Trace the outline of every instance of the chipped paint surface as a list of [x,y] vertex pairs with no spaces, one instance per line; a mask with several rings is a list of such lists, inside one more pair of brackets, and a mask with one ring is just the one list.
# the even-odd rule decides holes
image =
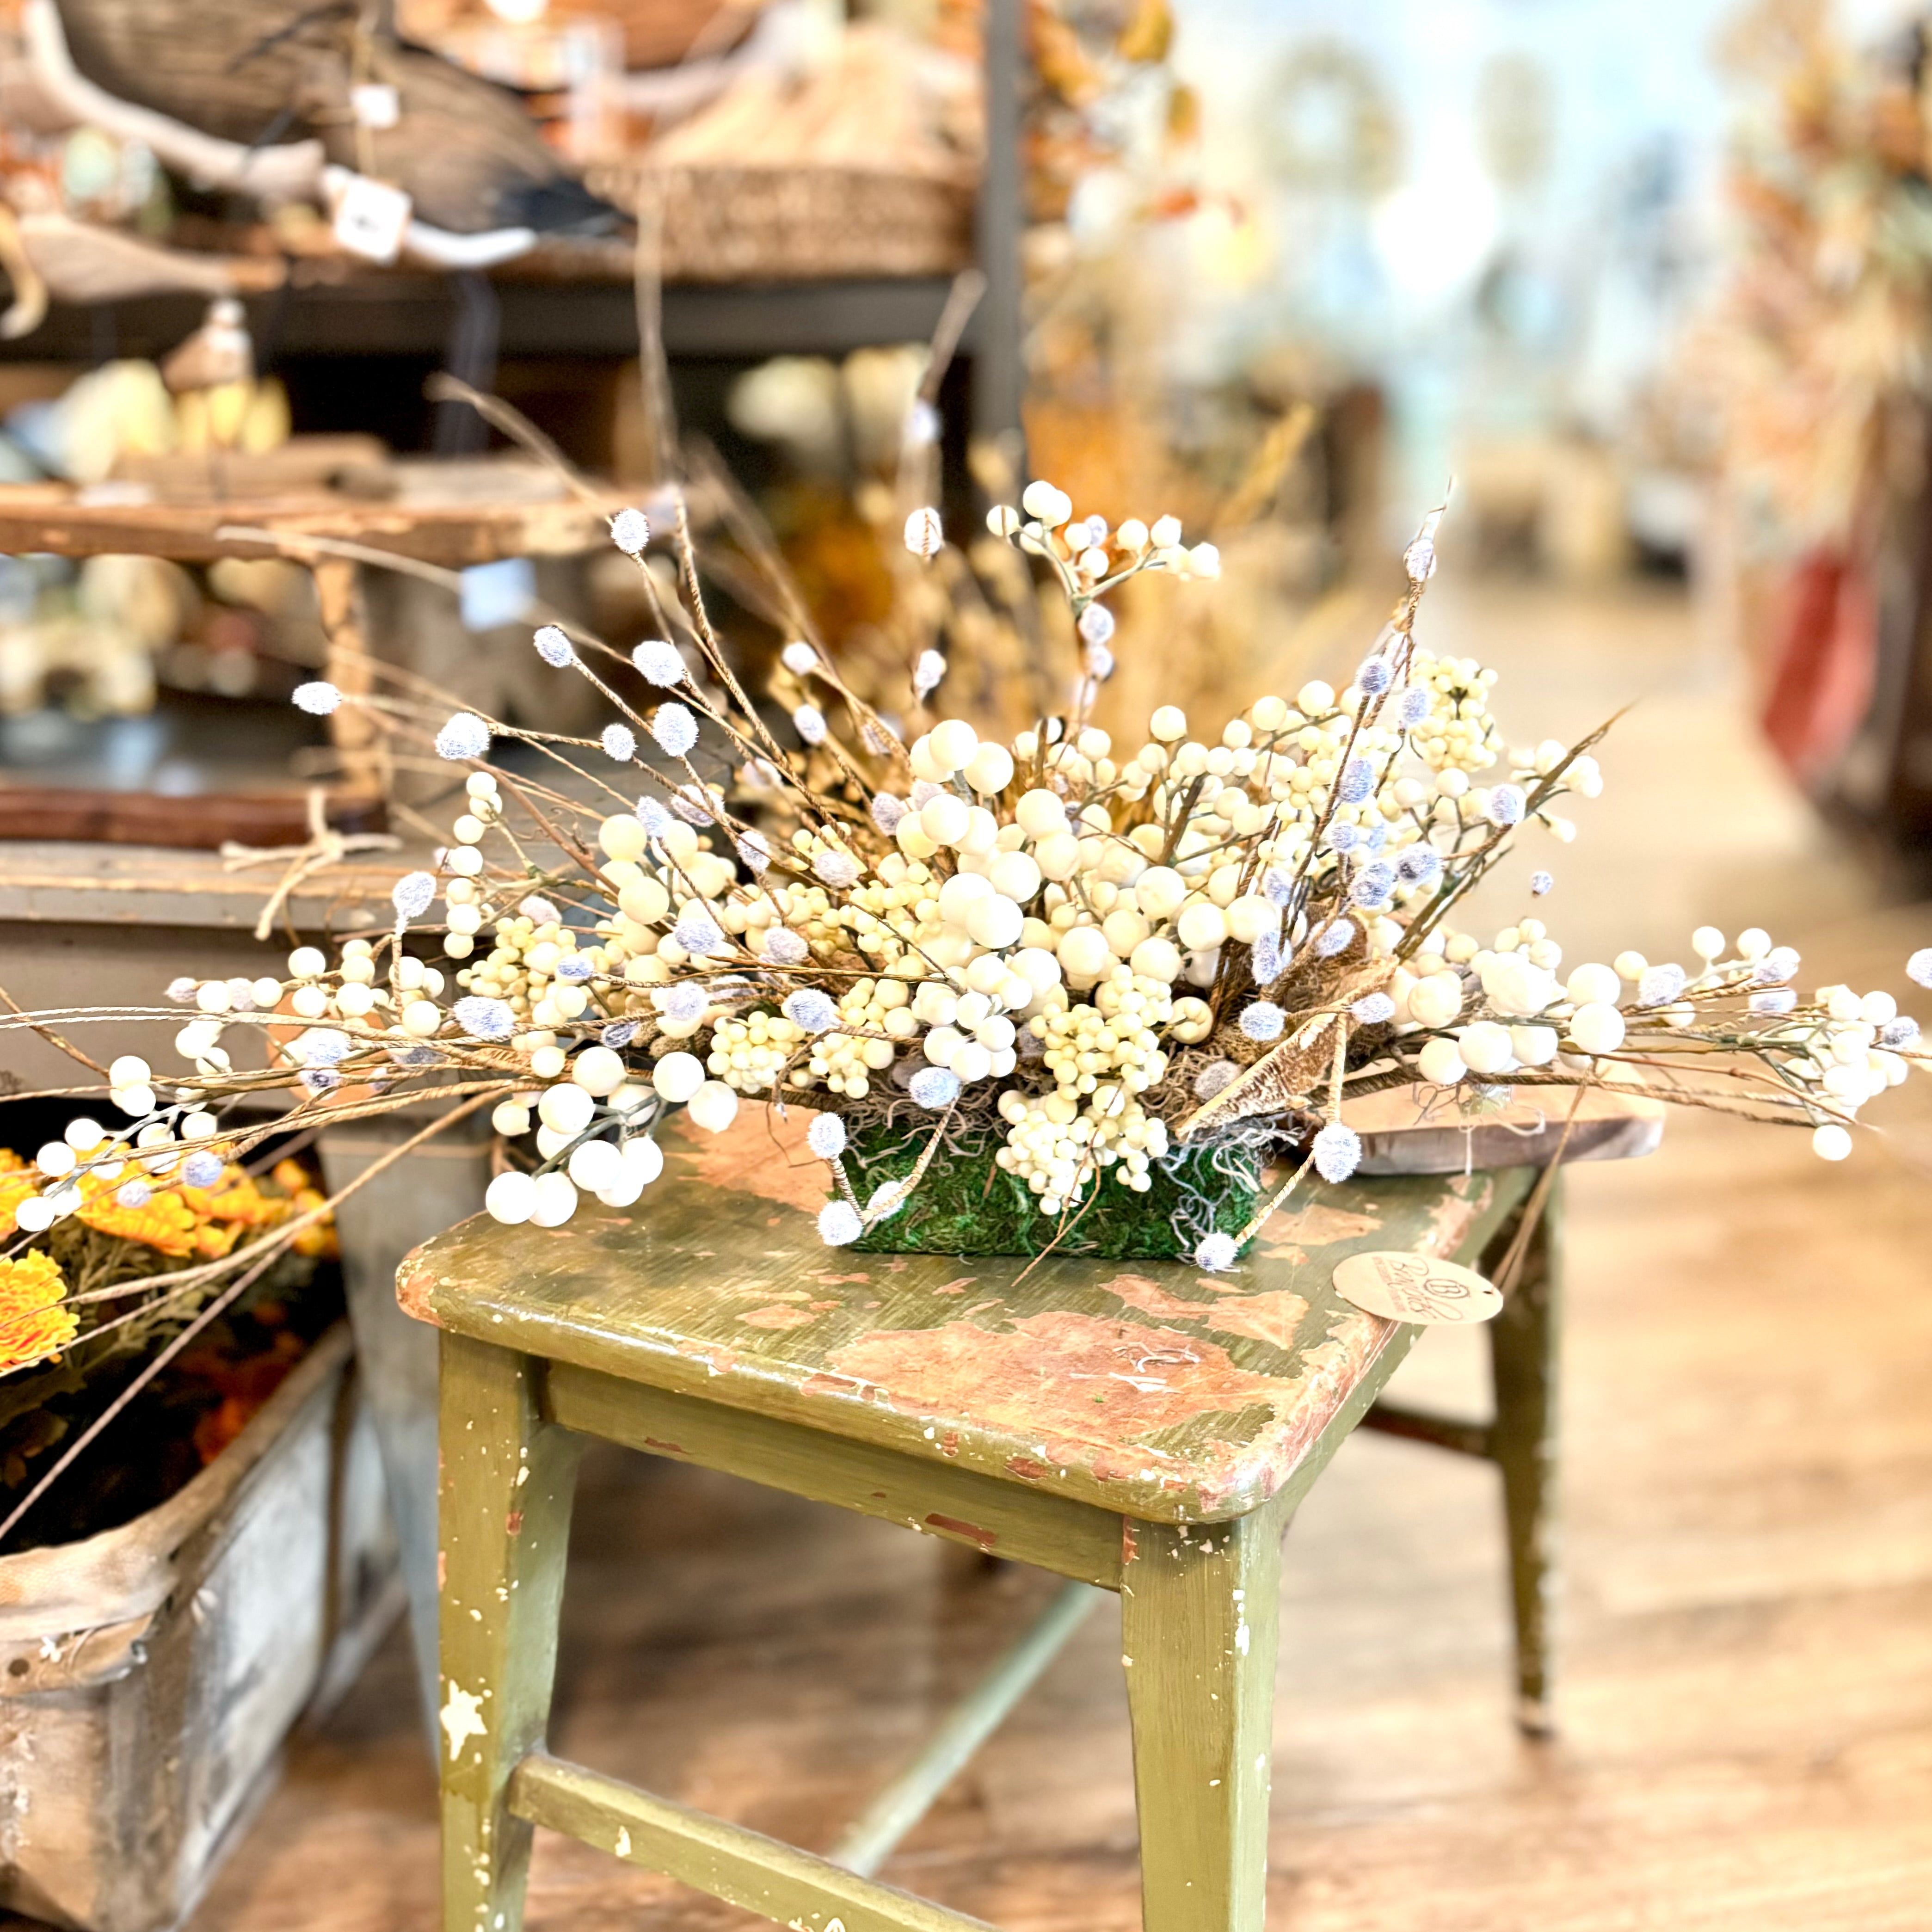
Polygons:
[[459,1759],[464,1745],[470,1738],[482,1738],[488,1735],[488,1727],[482,1715],[482,1699],[476,1694],[466,1690],[452,1682],[438,1720],[447,1737],[451,1762]]
[[1310,1305],[1305,1297],[1289,1289],[1273,1289],[1248,1294],[1228,1294],[1220,1297],[1214,1304],[1214,1324],[1221,1332],[1252,1338],[1278,1348],[1288,1349],[1308,1317]]
[[396,1286],[397,1300],[404,1312],[412,1318],[433,1326],[438,1325],[431,1294],[436,1284],[428,1264],[418,1264],[413,1256],[405,1262],[398,1272]]
[[[1480,1241],[1528,1184],[1521,1177],[1391,1178],[1349,1185],[1292,1216],[1234,1273],[1210,1277],[1175,1263],[976,1258],[968,1276],[955,1256],[831,1255],[816,1236],[818,1180],[805,1197],[754,1108],[748,1133],[666,1138],[667,1173],[633,1210],[579,1209],[566,1241],[478,1220],[437,1239],[405,1265],[425,1314],[458,1332],[1013,1480],[1156,1521],[1240,1514],[1281,1486],[1401,1331],[1336,1296],[1330,1276],[1346,1253],[1396,1246],[1456,1256]],[[779,1132],[802,1135],[797,1114]]]

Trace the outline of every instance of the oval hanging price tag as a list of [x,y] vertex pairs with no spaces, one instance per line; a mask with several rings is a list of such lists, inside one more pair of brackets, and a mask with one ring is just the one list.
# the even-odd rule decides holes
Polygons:
[[1425,1325],[1473,1324],[1490,1320],[1501,1310],[1504,1298],[1493,1286],[1473,1270],[1448,1261],[1402,1251],[1384,1251],[1349,1256],[1337,1265],[1332,1278],[1337,1292],[1356,1306],[1387,1318]]

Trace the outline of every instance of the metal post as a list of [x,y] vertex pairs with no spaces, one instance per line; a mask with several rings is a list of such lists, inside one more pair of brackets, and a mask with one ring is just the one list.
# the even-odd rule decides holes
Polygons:
[[1024,56],[1022,0],[988,0],[984,14],[986,153],[976,214],[976,252],[987,286],[973,327],[973,434],[981,438],[1018,437],[1022,433],[1022,399],[1023,392],[1022,238],[1024,224],[1020,83]]

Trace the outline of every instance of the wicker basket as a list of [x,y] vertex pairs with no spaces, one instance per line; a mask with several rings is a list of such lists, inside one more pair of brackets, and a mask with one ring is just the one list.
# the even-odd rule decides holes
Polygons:
[[655,197],[662,210],[662,275],[667,281],[716,283],[948,275],[969,265],[972,256],[974,192],[965,183],[914,175],[844,169],[705,166],[592,170],[592,190],[634,212]]

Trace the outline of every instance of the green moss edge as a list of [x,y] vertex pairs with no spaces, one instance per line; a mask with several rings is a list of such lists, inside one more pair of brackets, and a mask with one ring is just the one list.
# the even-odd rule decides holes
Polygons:
[[[1000,1142],[989,1136],[982,1152],[940,1155],[932,1162],[904,1208],[868,1231],[853,1246],[862,1252],[1024,1256],[1039,1253],[1051,1245],[1056,1253],[1111,1259],[1189,1259],[1204,1235],[1214,1230],[1238,1236],[1258,1204],[1260,1161],[1255,1158],[1245,1185],[1214,1172],[1211,1150],[1186,1150],[1153,1166],[1150,1190],[1140,1194],[1112,1180],[1111,1169],[1100,1183],[1102,1193],[1061,1241],[1053,1242],[1058,1221],[1040,1213],[1025,1184],[997,1166],[994,1156]],[[912,1172],[927,1136],[876,1128],[853,1136],[846,1155],[846,1170],[862,1204],[884,1183],[902,1178]],[[1184,1179],[1204,1201],[1211,1220],[1200,1221],[1198,1205],[1177,1228]]]

